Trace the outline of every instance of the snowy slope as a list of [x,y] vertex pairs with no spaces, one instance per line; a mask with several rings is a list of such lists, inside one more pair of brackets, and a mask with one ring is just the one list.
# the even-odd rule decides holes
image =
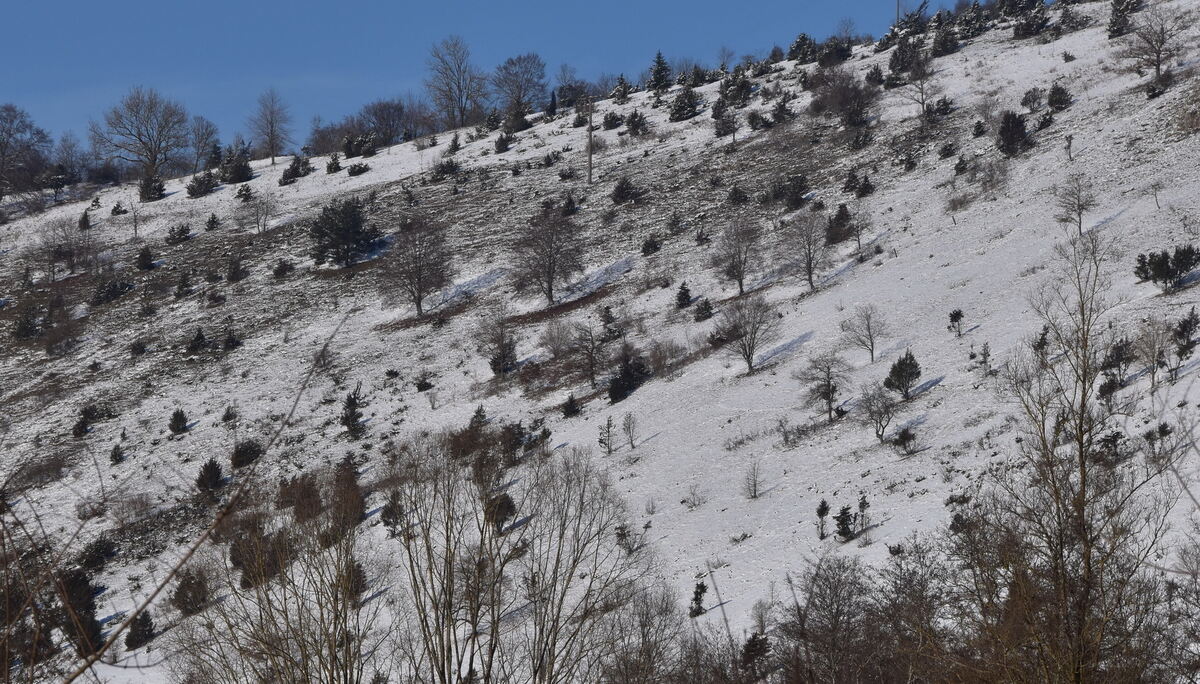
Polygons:
[[[336,421],[339,398],[361,380],[367,399],[371,444],[465,423],[478,405],[505,421],[546,417],[556,449],[596,448],[598,425],[629,412],[638,417],[639,442],[606,460],[628,501],[631,527],[646,531],[665,572],[681,593],[711,567],[734,624],[744,624],[752,604],[806,562],[829,552],[884,558],[887,544],[946,525],[948,495],[971,490],[988,464],[1006,459],[1015,434],[1012,406],[967,355],[987,344],[999,364],[1039,327],[1026,298],[1051,278],[1053,246],[1067,234],[1054,218],[1052,189],[1073,171],[1088,175],[1101,201],[1084,226],[1114,239],[1124,254],[1112,271],[1115,329],[1130,331],[1149,315],[1177,318],[1198,299],[1193,289],[1167,297],[1132,276],[1133,255],[1151,246],[1196,241],[1179,218],[1200,216],[1199,136],[1180,135],[1171,119],[1193,85],[1185,81],[1157,100],[1145,100],[1138,75],[1123,70],[1101,22],[1051,43],[1014,42],[1008,30],[994,30],[936,64],[938,82],[957,106],[909,173],[891,161],[887,142],[913,127],[914,105],[894,92],[885,93],[872,147],[848,153],[830,124],[799,115],[794,123],[766,132],[740,131],[736,151],[723,154],[706,109],[697,119],[674,124],[640,92],[617,111],[647,113],[653,133],[640,141],[603,130],[610,147],[597,157],[597,183],[584,182],[585,132],[562,117],[520,134],[512,152],[496,155],[489,138],[466,144],[458,157],[468,168],[490,168],[486,182],[475,176],[452,195],[449,182],[423,182],[447,142],[422,151],[410,142],[379,152],[365,176],[324,175],[325,159],[313,158],[317,172],[283,189],[276,182],[286,164],[257,164],[254,191],[274,193],[285,210],[263,236],[200,229],[209,212],[229,217],[236,201],[231,187],[194,201],[185,195],[186,178],[168,182],[168,198],[142,208],[140,239],[151,243],[165,266],[146,278],[173,284],[178,270],[243,252],[253,274],[241,283],[197,284],[227,294],[224,306],[209,308],[201,294],[180,300],[161,298],[157,317],[140,318],[138,290],[113,305],[77,310],[86,330],[78,352],[49,359],[39,347],[5,349],[0,365],[5,470],[50,450],[79,450],[65,477],[20,501],[44,512],[49,529],[75,529],[77,500],[97,497],[97,487],[146,495],[152,511],[189,499],[197,466],[212,454],[223,460],[234,438],[219,418],[230,403],[243,415],[237,437],[265,436],[280,423],[315,351],[333,335],[334,367],[304,393],[279,449],[268,456],[267,480],[335,462],[352,448]],[[748,377],[739,359],[706,353],[613,406],[598,397],[577,418],[563,419],[557,408],[568,393],[587,395],[586,382],[526,396],[516,381],[497,386],[470,338],[482,319],[505,302],[511,315],[537,311],[544,302],[514,298],[506,279],[506,238],[545,199],[570,188],[583,206],[578,221],[590,238],[589,269],[568,299],[591,295],[585,307],[563,307],[562,320],[595,322],[597,306],[609,305],[635,320],[629,340],[642,347],[665,339],[702,351],[714,321],[696,323],[672,304],[680,280],[716,305],[737,292],[708,266],[710,247],[697,246],[691,235],[700,225],[715,235],[734,212],[724,198],[735,183],[754,195],[773,171],[804,170],[827,207],[852,201],[840,184],[848,169],[868,170],[878,192],[857,206],[871,214],[873,258],[859,264],[843,244],[812,295],[802,277],[786,267],[790,246],[772,232],[770,264],[749,281],[784,313],[781,335],[759,359],[765,369]],[[461,271],[441,308],[445,326],[411,325],[412,310],[379,294],[377,270],[368,262],[345,274],[311,266],[301,221],[333,196],[377,190],[381,228],[400,212],[405,187],[450,228]],[[853,388],[841,397],[852,416],[858,386],[883,378],[892,360],[910,348],[922,364],[921,388],[897,422],[917,431],[922,451],[903,457],[850,419],[823,426],[819,409],[805,406],[795,373],[811,355],[839,346],[838,323],[864,302],[876,303],[894,329],[873,365],[859,349],[842,352],[853,365]],[[975,103],[988,96],[1015,110],[1026,88],[1066,84],[1076,99],[1011,167],[1008,185],[950,216],[946,211],[955,159],[938,159],[940,140],[954,140],[968,157],[997,158],[992,137],[971,138]],[[0,297],[15,291],[36,222],[79,216],[83,202],[0,227]],[[819,501],[851,506],[866,494],[873,523],[868,545],[817,539],[814,512]],[[117,264],[130,265],[139,247],[128,221],[108,217],[109,206],[135,199],[135,188],[103,189],[97,231]],[[101,614],[123,611],[140,593],[130,580],[173,556],[175,537],[147,558],[107,571]],[[183,348],[197,326],[219,336],[229,316],[246,345],[226,355],[191,359]],[[69,434],[80,407],[90,401],[111,401],[120,413],[80,441]],[[624,174],[651,192],[645,205],[610,210],[609,190]],[[1166,405],[1200,400],[1195,358],[1160,399]],[[666,239],[662,252],[643,258],[638,246],[652,232],[665,237],[672,213],[687,218],[691,230]],[[520,327],[520,358],[542,360],[540,321]],[[820,425],[793,447],[784,448],[774,428],[779,420]],[[765,494],[751,501],[741,491],[741,477],[754,461],[763,469]],[[195,426],[183,438],[167,439],[166,420],[175,407],[183,407]],[[798,90],[792,62],[766,79],[797,90],[793,110],[802,111],[810,95]],[[162,245],[169,226],[188,220],[198,236],[176,248]],[[275,283],[269,267],[285,255],[301,265],[294,275]],[[848,63],[858,74],[889,57],[867,49]],[[967,315],[962,338],[946,330],[947,313],[958,307]],[[87,521],[81,536],[88,540],[113,523],[114,514]],[[106,456],[124,430],[127,462],[113,467]],[[752,203],[746,209],[766,226],[781,215]],[[127,350],[136,338],[150,342],[150,353],[133,360]],[[411,381],[427,370],[436,388],[419,394]],[[545,169],[535,163],[554,150],[564,159]],[[516,160],[535,162],[517,176],[509,170]],[[578,174],[562,182],[557,172],[569,164]],[[704,503],[693,508],[680,502],[698,492]],[[1200,57],[1193,34],[1188,66]],[[1148,188],[1158,180],[1165,186],[1155,200]],[[1148,394],[1142,378],[1127,391]],[[698,90],[711,103],[715,83]],[[1073,162],[1062,148],[1073,135]],[[666,277],[671,287],[643,287]],[[1080,6],[1097,17],[1103,6]]]

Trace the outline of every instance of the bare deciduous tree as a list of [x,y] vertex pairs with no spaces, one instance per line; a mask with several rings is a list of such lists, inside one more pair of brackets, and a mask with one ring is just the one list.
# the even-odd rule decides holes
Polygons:
[[48,152],[50,145],[50,137],[45,131],[35,125],[28,113],[12,104],[0,105],[0,200],[13,191],[24,189],[25,182],[32,179],[32,169],[36,167],[36,159]]
[[103,123],[92,121],[88,127],[93,146],[103,156],[110,159],[119,159],[139,166],[145,175],[157,175],[168,162],[189,144],[188,116],[182,105],[161,95],[157,90],[138,87],[134,88],[116,105],[104,113]]
[[584,324],[576,324],[573,328],[573,336],[571,346],[572,352],[576,357],[583,372],[587,376],[592,387],[596,386],[598,372],[603,359],[604,339],[591,326]]
[[745,362],[748,373],[752,374],[755,370],[756,353],[776,338],[780,325],[780,316],[770,304],[760,295],[734,300],[723,308],[717,324],[715,334],[722,339],[729,353],[739,357]]
[[470,49],[460,36],[452,35],[431,47],[427,63],[429,74],[425,81],[425,87],[434,106],[450,127],[464,127],[480,114],[487,94],[487,77],[471,62]]
[[445,227],[428,221],[423,217],[416,217],[406,224],[397,234],[385,266],[384,282],[388,288],[402,291],[421,318],[424,314],[424,301],[429,295],[451,284],[453,276],[452,255],[445,241]]
[[874,304],[861,304],[855,307],[854,315],[840,322],[840,328],[847,343],[858,348],[868,351],[871,363],[875,362],[875,351],[877,342],[890,334],[889,328],[883,315]]
[[1055,218],[1061,223],[1076,225],[1078,235],[1082,235],[1083,216],[1098,205],[1097,199],[1088,180],[1082,174],[1072,173],[1067,178],[1063,185],[1055,189],[1056,205],[1060,212]]
[[236,208],[234,214],[235,223],[243,230],[251,230],[257,233],[263,233],[269,228],[271,219],[278,213],[278,202],[272,194],[263,190],[248,201],[240,203]]
[[201,166],[206,160],[214,147],[219,145],[219,134],[217,126],[205,117],[197,115],[192,117],[189,128],[188,135],[189,144],[193,157],[192,172],[195,173],[201,170]]
[[737,284],[739,295],[744,294],[744,282],[760,257],[761,233],[757,226],[748,220],[736,219],[724,230],[716,248],[713,258],[713,265],[724,276]]
[[275,88],[270,88],[259,96],[256,110],[249,120],[248,125],[253,137],[265,155],[270,157],[271,163],[275,164],[275,158],[283,153],[285,147],[292,143],[290,127],[292,119],[289,108]]
[[1146,363],[1147,373],[1151,382],[1151,392],[1155,391],[1158,386],[1157,380],[1159,371],[1167,367],[1167,354],[1171,344],[1171,334],[1170,327],[1166,322],[1156,318],[1151,318],[1134,341],[1134,348],[1138,356]]
[[899,405],[890,393],[880,383],[875,383],[864,388],[857,407],[861,412],[859,416],[859,421],[872,427],[875,435],[882,444],[885,440],[886,431],[899,409]]
[[393,145],[403,139],[412,127],[412,114],[401,99],[373,101],[363,106],[358,116],[363,126],[376,135],[376,143],[383,146]]
[[909,74],[908,85],[898,91],[900,96],[918,106],[918,118],[923,129],[930,120],[933,107],[932,102],[943,93],[942,87],[934,81],[934,74],[932,58],[923,53],[917,55],[914,59]]
[[1164,69],[1180,52],[1184,46],[1184,37],[1194,23],[1194,16],[1190,10],[1167,6],[1160,0],[1136,15],[1132,31],[1125,38],[1127,45],[1121,56],[1133,60],[1137,70],[1153,69],[1156,83],[1161,81]]
[[[1109,440],[1104,437],[1125,423],[1098,399],[1095,389],[1101,379],[1108,313],[1106,265],[1113,255],[1112,247],[1092,233],[1058,246],[1059,278],[1033,296],[1032,307],[1045,326],[1048,351],[1043,359],[1027,355],[1009,361],[1004,372],[1005,386],[1020,411],[1024,432],[1015,449],[1021,467],[998,469],[970,512],[961,520],[952,549],[952,562],[971,576],[964,598],[972,629],[989,643],[979,665],[1007,680],[1080,681],[1121,669],[1170,642],[1170,622],[1159,614],[1166,586],[1152,564],[1161,552],[1167,518],[1179,494],[1162,476],[1179,457],[1173,449],[1149,450],[1141,440]],[[1022,615],[1020,634],[1011,630],[1011,615]],[[1018,644],[1037,644],[1028,654]]]
[[807,386],[805,393],[806,401],[810,404],[822,405],[826,411],[828,420],[833,421],[835,417],[835,407],[849,371],[849,365],[835,351],[828,351],[810,358],[806,366],[794,374],[795,378]]
[[[316,678],[322,681],[367,684],[378,671],[386,671],[387,637],[384,601],[365,601],[364,591],[378,580],[362,561],[367,558],[368,546],[360,541],[357,526],[336,537],[318,526],[338,513],[332,506],[324,516],[269,534],[254,531],[232,543],[240,548],[236,567],[230,562],[219,562],[227,587],[220,601],[212,601],[201,616],[182,620],[169,636],[172,646],[171,668],[180,678],[231,684],[244,681],[306,681]],[[243,577],[239,587],[239,568]]]
[[523,115],[532,111],[544,101],[546,94],[545,63],[537,54],[532,52],[512,57],[507,59],[497,67],[492,77],[492,89],[504,112],[517,112]]
[[513,267],[513,283],[518,292],[539,291],[546,299],[548,304],[553,304],[557,285],[564,283],[573,275],[583,270],[584,262],[584,248],[576,226],[559,212],[545,209],[533,217],[512,243]]
[[795,254],[799,262],[802,271],[812,291],[815,291],[815,275],[827,262],[827,248],[825,230],[818,215],[811,212],[803,212],[787,224],[784,233],[788,238],[784,250]]

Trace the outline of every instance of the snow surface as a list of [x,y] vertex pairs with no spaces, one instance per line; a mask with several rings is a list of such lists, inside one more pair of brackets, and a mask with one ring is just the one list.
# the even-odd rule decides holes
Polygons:
[[[734,625],[747,625],[750,608],[776,584],[825,553],[858,554],[873,562],[913,532],[936,532],[947,523],[946,497],[975,487],[986,467],[1009,457],[1016,432],[1011,404],[967,357],[987,342],[997,365],[1039,328],[1026,296],[1049,283],[1053,247],[1067,233],[1054,219],[1052,190],[1070,172],[1083,172],[1095,185],[1101,206],[1086,216],[1086,229],[1112,237],[1124,251],[1113,271],[1114,327],[1127,331],[1150,316],[1177,318],[1198,300],[1195,288],[1168,297],[1132,276],[1133,255],[1149,246],[1196,241],[1179,218],[1200,216],[1199,136],[1182,137],[1171,115],[1192,90],[1188,82],[1149,102],[1138,87],[1145,79],[1123,69],[1099,19],[1092,27],[1048,43],[1014,42],[1008,30],[994,30],[936,64],[938,81],[959,108],[942,129],[969,157],[996,158],[992,138],[970,138],[974,103],[989,95],[1014,110],[1026,88],[1063,82],[1076,100],[1011,168],[1007,187],[950,216],[944,211],[955,159],[941,160],[930,143],[911,173],[888,161],[887,142],[911,127],[915,104],[885,92],[874,145],[858,153],[803,141],[836,133],[801,116],[784,131],[739,132],[738,152],[722,154],[706,111],[693,120],[673,124],[639,92],[624,107],[602,102],[602,110],[647,113],[653,133],[638,142],[601,130],[610,147],[597,157],[597,183],[585,186],[584,129],[570,127],[570,116],[534,126],[503,156],[492,152],[494,135],[464,145],[459,157],[467,167],[492,169],[486,185],[474,177],[451,196],[448,183],[421,184],[450,139],[423,151],[410,142],[380,151],[364,176],[325,175],[323,158],[312,159],[316,172],[285,188],[276,183],[286,164],[255,163],[254,191],[275,195],[285,209],[264,236],[201,230],[208,213],[229,216],[237,203],[229,186],[199,200],[186,197],[186,178],[167,182],[168,198],[141,208],[141,240],[150,243],[169,274],[198,262],[196,256],[246,251],[253,275],[237,284],[196,282],[198,290],[219,289],[230,298],[223,307],[205,308],[202,295],[160,299],[156,318],[138,318],[138,290],[117,303],[78,312],[88,327],[78,352],[64,358],[47,358],[40,348],[9,348],[0,362],[4,470],[50,450],[85,446],[64,479],[13,503],[39,509],[50,531],[76,528],[75,502],[115,492],[145,493],[153,510],[189,499],[197,466],[212,454],[224,461],[234,438],[219,419],[227,404],[240,408],[239,438],[266,435],[288,411],[309,360],[335,329],[335,373],[317,378],[262,471],[268,480],[337,461],[352,448],[336,421],[340,396],[362,380],[372,442],[465,423],[479,404],[495,419],[546,418],[557,450],[582,445],[607,463],[627,500],[632,529],[645,526],[664,573],[681,594],[712,568]],[[740,360],[715,352],[654,380],[617,405],[593,399],[578,418],[563,419],[557,408],[569,391],[587,395],[586,383],[527,399],[515,382],[497,387],[469,337],[484,315],[506,303],[509,315],[538,311],[544,303],[534,297],[514,301],[506,279],[505,240],[543,198],[571,188],[583,207],[578,220],[593,242],[587,271],[564,297],[596,296],[596,302],[563,314],[564,320],[596,322],[596,306],[608,304],[638,320],[629,339],[643,348],[654,338],[703,349],[714,321],[698,323],[673,307],[679,281],[716,304],[737,292],[708,267],[710,247],[697,247],[690,232],[666,239],[661,253],[643,258],[637,248],[652,231],[663,237],[672,211],[715,235],[727,219],[725,194],[758,163],[804,170],[830,210],[850,198],[839,190],[847,169],[868,170],[878,192],[858,206],[870,212],[876,257],[860,265],[843,245],[811,295],[802,275],[761,271],[748,282],[783,311],[782,333],[758,358],[763,370],[748,377]],[[331,198],[373,189],[397,214],[403,187],[449,225],[461,270],[433,313],[466,307],[440,328],[409,324],[410,307],[379,295],[369,266],[352,269],[354,277],[311,266],[300,222]],[[870,365],[860,349],[842,352],[853,365],[853,390],[841,396],[852,413],[858,386],[883,378],[894,358],[911,348],[923,367],[920,390],[892,429],[912,425],[923,448],[910,457],[878,444],[870,429],[844,419],[784,449],[773,429],[780,417],[795,425],[822,421],[792,376],[812,355],[839,346],[838,322],[864,301],[876,303],[895,331]],[[76,219],[87,203],[75,203],[0,227],[0,297],[11,300],[37,225],[58,218]],[[155,557],[111,567],[102,579],[101,614],[126,611],[177,552],[180,537]],[[814,510],[822,498],[834,508],[856,503],[862,492],[871,502],[870,544],[817,539]],[[128,219],[107,216],[112,203],[136,200],[135,187],[102,189],[94,229],[118,264],[130,264],[139,247]],[[213,360],[189,359],[182,347],[198,325],[216,337],[230,315],[246,346]],[[595,447],[598,426],[627,412],[638,416],[638,443],[605,459]],[[614,221],[605,222],[612,182],[626,174],[651,192],[646,206],[618,208]],[[101,422],[84,440],[71,440],[70,429],[82,404],[98,400],[116,403],[120,416]],[[1198,360],[1156,399],[1194,414]],[[742,473],[755,460],[763,465],[765,494],[751,501],[741,492]],[[165,675],[160,665],[137,670],[103,669],[108,681],[151,681]],[[545,356],[537,341],[545,321],[521,327],[520,359]],[[175,407],[185,408],[195,427],[182,438],[167,439],[166,420]],[[199,235],[182,246],[164,247],[167,229],[186,220]],[[284,255],[301,266],[290,278],[274,283],[269,267]],[[516,160],[535,162],[559,149],[563,162],[510,174]],[[867,49],[848,64],[860,73],[888,59]],[[86,522],[80,537],[89,540],[114,523],[112,514]],[[947,330],[947,313],[959,307],[967,314],[962,338]],[[127,462],[112,467],[106,455],[124,430]],[[772,234],[771,268],[787,260],[787,244]],[[147,356],[130,360],[127,346],[137,338],[151,341]],[[767,78],[796,88],[792,62]],[[411,381],[430,370],[436,389],[417,394]],[[694,509],[680,503],[694,490],[705,502]],[[557,170],[570,165],[577,179],[561,182]],[[764,224],[780,216],[749,207]],[[1066,135],[1074,135],[1072,162],[1063,150]],[[792,110],[805,108],[809,95],[799,91]],[[642,288],[665,274],[672,286]],[[1143,377],[1128,392],[1149,395]],[[1077,6],[1098,18],[1105,5]],[[1158,209],[1149,187],[1161,180]],[[698,90],[711,103],[715,83]],[[1195,34],[1186,59],[1197,58]],[[1151,415],[1146,401],[1134,420]]]

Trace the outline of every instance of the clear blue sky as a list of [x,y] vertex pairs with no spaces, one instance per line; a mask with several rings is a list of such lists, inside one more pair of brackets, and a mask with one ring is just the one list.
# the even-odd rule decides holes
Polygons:
[[0,47],[0,103],[11,102],[29,111],[38,124],[55,135],[67,129],[83,134],[87,124],[135,84],[154,87],[217,123],[224,141],[240,130],[260,91],[275,86],[292,108],[298,141],[304,139],[313,115],[335,120],[373,99],[420,91],[429,45],[451,33],[461,34],[471,46],[476,63],[487,69],[511,55],[534,50],[544,58],[551,76],[564,61],[576,67],[581,77],[590,78],[602,72],[638,75],[659,48],[669,57],[691,57],[710,64],[723,44],[740,54],[764,54],[776,42],[785,48],[799,31],[825,38],[844,17],[854,20],[858,32],[882,35],[895,13],[895,0],[714,2],[710,0],[647,0],[580,3],[575,0],[514,0],[509,2],[301,0],[211,0],[200,2],[119,0],[59,2],[13,1],[2,11],[6,29]]

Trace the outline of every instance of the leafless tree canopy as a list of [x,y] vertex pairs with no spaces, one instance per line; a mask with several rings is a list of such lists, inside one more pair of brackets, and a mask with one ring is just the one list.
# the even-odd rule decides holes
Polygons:
[[265,232],[270,225],[270,221],[278,213],[278,202],[270,193],[263,191],[247,202],[240,203],[234,214],[235,221],[242,230],[251,230],[257,233]]
[[806,386],[805,393],[806,401],[823,407],[830,422],[834,419],[837,400],[846,382],[850,367],[836,352],[828,351],[811,357],[804,368],[796,373],[795,377]]
[[275,158],[283,153],[285,147],[293,142],[290,130],[292,119],[289,108],[275,89],[271,88],[259,96],[256,110],[249,120],[248,125],[254,139],[264,155],[270,157],[271,163],[275,164]]
[[497,67],[492,78],[493,91],[503,111],[508,112],[514,111],[526,114],[540,107],[546,96],[545,63],[536,53],[527,53],[507,59]]
[[876,345],[880,338],[887,337],[890,333],[886,320],[876,306],[872,304],[861,304],[856,306],[853,315],[840,323],[840,328],[847,343],[853,346],[861,348],[869,353],[871,363],[875,362],[875,355]]
[[734,300],[722,309],[717,325],[716,334],[723,339],[730,353],[740,357],[746,365],[748,374],[754,372],[757,353],[766,345],[776,339],[781,322],[778,312],[759,294]]
[[1077,172],[1069,175],[1063,185],[1055,189],[1055,195],[1056,205],[1060,212],[1056,217],[1058,221],[1062,223],[1075,225],[1078,235],[1082,235],[1083,218],[1085,214],[1098,206],[1098,202],[1090,184],[1084,175]]
[[878,440],[882,443],[885,439],[886,431],[899,409],[899,403],[895,400],[894,396],[879,383],[875,383],[864,388],[862,392],[856,409],[859,421],[871,427]]
[[424,301],[431,294],[450,285],[453,277],[452,255],[445,241],[445,227],[431,222],[422,217],[416,217],[407,223],[395,237],[390,254],[386,261],[384,280],[386,288],[401,292],[415,308],[418,316],[424,316]]
[[827,249],[825,229],[818,215],[811,212],[802,212],[787,223],[783,232],[787,239],[783,245],[784,254],[795,257],[798,261],[802,272],[811,290],[815,291],[815,277],[818,271],[825,266],[827,259]]
[[430,99],[449,127],[462,127],[471,123],[481,115],[487,95],[487,78],[471,61],[470,49],[460,36],[451,36],[432,46],[427,63],[429,71],[425,84]]
[[102,155],[110,159],[119,159],[138,166],[147,175],[158,175],[165,165],[190,144],[187,112],[182,105],[164,97],[155,90],[137,86],[116,105],[104,113],[103,122],[90,122],[89,131],[93,146]]
[[50,137],[45,131],[37,127],[27,112],[11,104],[0,105],[0,200],[11,192],[21,190],[31,182],[36,172],[38,158],[48,151],[50,144]]
[[713,259],[713,265],[724,276],[737,284],[739,295],[744,294],[744,284],[747,277],[756,266],[761,257],[761,231],[752,221],[736,219],[724,230],[718,243]]
[[216,125],[204,117],[198,115],[192,117],[188,132],[189,146],[191,150],[193,159],[192,169],[193,173],[200,171],[203,164],[214,147],[219,144],[219,133]]
[[533,217],[512,243],[513,267],[513,284],[519,292],[538,291],[546,298],[548,304],[553,304],[557,286],[568,281],[571,276],[583,270],[584,264],[584,247],[577,228],[569,219],[553,209],[546,209]]
[[1127,46],[1123,54],[1127,58],[1133,60],[1135,67],[1140,70],[1153,69],[1156,81],[1161,80],[1164,70],[1183,48],[1183,38],[1194,22],[1194,16],[1191,11],[1169,8],[1159,0],[1148,8],[1135,15],[1133,28],[1126,38]]
[[923,128],[928,122],[934,100],[941,95],[943,89],[934,79],[934,71],[932,58],[924,53],[919,53],[913,62],[909,72],[908,86],[899,90],[900,95],[918,106],[918,116]]

